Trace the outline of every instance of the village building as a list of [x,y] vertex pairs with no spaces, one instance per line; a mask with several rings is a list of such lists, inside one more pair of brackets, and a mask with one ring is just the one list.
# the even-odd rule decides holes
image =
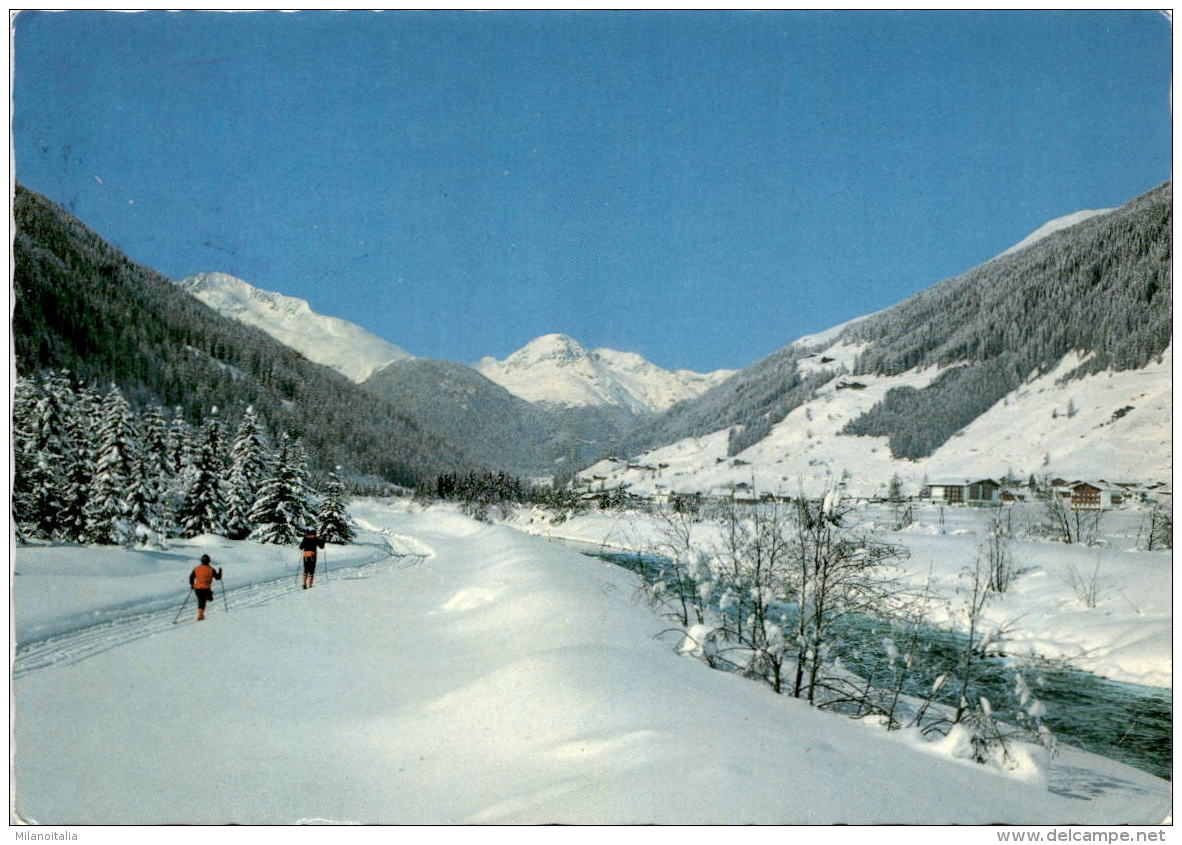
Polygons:
[[992,479],[980,479],[973,481],[944,481],[930,482],[921,489],[920,498],[937,504],[986,506],[1000,504],[1002,487],[1000,483]]
[[1071,489],[1071,507],[1075,510],[1106,510],[1123,504],[1125,500],[1125,491],[1120,488],[1102,483],[1078,482]]
[[937,481],[929,483],[921,489],[920,498],[929,500],[934,504],[963,504],[964,486],[962,482]]

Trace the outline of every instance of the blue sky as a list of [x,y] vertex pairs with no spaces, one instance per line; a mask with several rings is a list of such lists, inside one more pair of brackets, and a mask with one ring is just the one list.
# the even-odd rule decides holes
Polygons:
[[565,332],[584,344],[639,352],[661,366],[702,370],[745,366],[803,335],[884,307],[997,254],[1049,219],[1082,209],[1116,206],[1171,177],[1171,27],[1154,12],[711,12],[507,12],[23,13],[16,19],[13,124],[17,180],[59,202],[135,259],[175,278],[216,269],[309,301],[317,311],[351,320],[421,356],[472,362],[484,354],[503,357],[542,333]]

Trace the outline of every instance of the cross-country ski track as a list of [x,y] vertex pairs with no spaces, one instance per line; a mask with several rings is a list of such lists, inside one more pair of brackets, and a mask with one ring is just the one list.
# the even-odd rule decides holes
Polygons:
[[[122,609],[110,618],[16,645],[12,666],[12,676],[15,680],[44,667],[75,663],[96,654],[142,638],[167,633],[177,625],[197,624],[190,613],[196,606],[195,600],[182,601],[184,614],[180,616],[177,602],[172,601],[170,606],[160,607],[162,599],[149,599],[134,606]],[[302,590],[298,574],[281,576],[228,589],[223,584],[215,582],[211,614],[258,606]],[[319,586],[323,587],[334,579],[347,580],[371,577],[376,574],[417,564],[429,555],[429,551],[399,552],[389,542],[385,532],[379,531],[379,539],[385,541],[359,544],[374,546],[373,559],[334,570],[323,564],[318,569]]]

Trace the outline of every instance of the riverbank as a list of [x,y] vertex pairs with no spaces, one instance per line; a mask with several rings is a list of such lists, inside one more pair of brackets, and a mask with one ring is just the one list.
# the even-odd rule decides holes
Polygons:
[[[1009,629],[1005,647],[1012,654],[1029,654],[1060,661],[1103,678],[1151,687],[1172,689],[1172,551],[1136,551],[1137,513],[1108,513],[1101,525],[1100,546],[1069,545],[1021,536],[1021,531],[1038,513],[1014,510],[1017,531],[1011,547],[1020,574],[1005,595],[993,597],[985,611],[986,624]],[[914,585],[928,584],[944,600],[932,606],[930,623],[938,627],[953,627],[963,568],[971,565],[994,511],[977,509],[916,506],[912,525],[898,531],[885,528],[893,520],[887,509],[863,508],[857,516],[882,539],[908,547],[911,556],[901,567]],[[521,508],[508,513],[505,524],[534,535],[633,552],[658,552],[664,539],[662,522],[651,514],[623,511],[590,511],[562,517],[540,508]],[[694,542],[707,549],[719,543],[717,527],[705,522],[694,525]],[[1079,594],[1078,584],[1095,587],[1095,606],[1089,607]]]

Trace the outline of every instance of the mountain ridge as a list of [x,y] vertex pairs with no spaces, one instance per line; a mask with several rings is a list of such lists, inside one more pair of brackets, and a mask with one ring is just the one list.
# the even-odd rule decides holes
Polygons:
[[259,288],[227,273],[206,272],[176,281],[178,286],[223,315],[263,330],[280,342],[298,351],[310,360],[331,367],[356,383],[361,383],[391,362],[413,357],[406,350],[348,321],[316,312],[306,300]]
[[551,333],[536,338],[503,360],[485,356],[473,365],[474,369],[524,399],[559,407],[574,407],[588,405],[616,405],[640,416],[659,412],[679,402],[697,395],[728,377],[734,371],[722,370],[704,374],[686,370],[666,370],[649,362],[637,353],[602,348],[589,351],[567,334]]

